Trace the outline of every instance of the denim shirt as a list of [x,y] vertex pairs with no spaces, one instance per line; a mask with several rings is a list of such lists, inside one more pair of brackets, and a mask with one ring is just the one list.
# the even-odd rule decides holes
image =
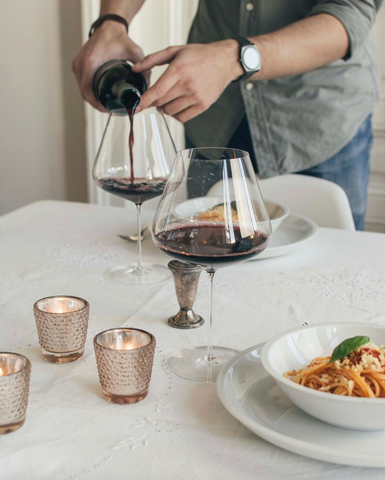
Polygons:
[[376,53],[370,31],[383,0],[201,0],[188,39],[188,43],[207,43],[240,36],[248,37],[270,33],[311,15],[329,14],[337,18],[346,29],[349,39],[349,52],[345,58],[303,74],[269,80],[257,81],[246,80],[230,84],[218,100],[209,109],[185,124],[186,135],[195,146],[226,146],[242,118],[247,115],[260,176],[264,178],[280,174],[291,173],[312,167],[330,158],[352,139],[362,123],[371,112],[378,98],[379,84],[379,72]]

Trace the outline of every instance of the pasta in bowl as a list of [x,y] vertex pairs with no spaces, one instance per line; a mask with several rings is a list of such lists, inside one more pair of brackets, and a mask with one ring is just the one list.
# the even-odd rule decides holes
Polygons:
[[[345,340],[335,348],[331,356],[315,358],[309,365],[301,369],[285,372],[283,376],[300,385],[322,392],[351,397],[372,398],[385,398],[385,348],[373,344],[367,336],[356,336]],[[333,357],[339,349],[348,351],[337,358]],[[357,346],[349,346],[356,343],[362,339],[362,343]]]
[[284,393],[300,408],[309,414],[325,422],[339,427],[357,430],[382,430],[385,425],[385,412],[384,353],[384,341],[385,331],[383,326],[359,323],[329,323],[293,329],[278,335],[265,344],[262,353],[262,363]]

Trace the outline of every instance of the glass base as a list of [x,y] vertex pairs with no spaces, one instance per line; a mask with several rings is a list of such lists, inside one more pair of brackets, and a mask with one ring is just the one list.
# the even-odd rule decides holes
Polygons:
[[184,379],[196,382],[214,384],[219,373],[224,365],[240,351],[223,347],[213,347],[213,351],[214,359],[209,361],[208,354],[206,346],[188,348],[177,351],[170,354],[166,357],[163,363],[165,369],[170,373]]
[[126,266],[117,266],[107,271],[105,275],[108,279],[122,284],[137,285],[145,285],[158,283],[163,281],[172,276],[167,267],[160,265],[146,264],[142,264],[142,269],[138,269],[137,264]]
[[81,357],[83,355],[84,351],[84,347],[83,347],[75,351],[55,353],[56,352],[49,352],[42,348],[42,354],[45,360],[46,360],[52,363],[69,363],[75,361]]
[[139,393],[130,395],[119,395],[111,393],[108,392],[102,389],[103,395],[106,400],[112,403],[121,404],[132,404],[140,402],[142,400],[147,397],[148,393],[148,389]]
[[11,433],[19,429],[25,422],[25,416],[24,418],[16,422],[11,423],[6,425],[0,425],[0,435],[2,434],[6,434]]

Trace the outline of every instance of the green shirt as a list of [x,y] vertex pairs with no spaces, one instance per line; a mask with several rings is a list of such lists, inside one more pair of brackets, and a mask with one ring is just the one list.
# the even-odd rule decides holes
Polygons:
[[324,13],[335,16],[344,26],[348,34],[350,45],[347,57],[304,74],[271,80],[253,81],[248,80],[230,84],[219,99],[208,110],[186,123],[186,134],[195,146],[226,146],[244,115],[247,115],[260,176],[263,178],[303,170],[329,159],[351,140],[366,117],[371,113],[378,98],[379,76],[376,53],[370,31],[383,0],[201,0],[189,36],[188,43],[207,43],[240,36],[253,36],[273,32],[308,16]]

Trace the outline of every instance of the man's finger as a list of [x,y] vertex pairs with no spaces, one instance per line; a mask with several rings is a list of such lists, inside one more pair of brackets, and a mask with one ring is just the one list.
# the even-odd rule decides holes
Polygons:
[[162,107],[162,106],[171,102],[184,95],[185,94],[185,90],[184,89],[181,85],[179,81],[178,81],[172,89],[170,90],[162,97],[153,102],[153,106],[158,107]]
[[148,108],[149,106],[153,105],[154,102],[163,97],[172,89],[179,79],[176,71],[171,67],[169,67],[153,86],[150,87],[142,96],[140,106],[141,104],[142,109]]
[[174,116],[181,112],[181,113],[185,110],[194,105],[194,99],[191,97],[181,96],[175,100],[164,105],[160,108],[168,115]]
[[150,69],[157,65],[163,65],[171,62],[175,56],[182,47],[169,47],[166,49],[147,56],[141,61],[137,63],[133,66],[133,72],[142,72]]
[[183,123],[184,123],[195,117],[201,113],[202,113],[203,109],[201,107],[197,106],[192,106],[174,116],[177,120]]

